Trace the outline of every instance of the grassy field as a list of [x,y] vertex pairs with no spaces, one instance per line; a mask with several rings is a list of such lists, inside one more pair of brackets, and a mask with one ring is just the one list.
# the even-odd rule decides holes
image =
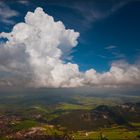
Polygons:
[[23,120],[25,121],[16,122],[11,124],[12,129],[16,131],[19,131],[25,129],[29,129],[29,128],[37,126],[38,124],[36,121],[32,120]]
[[140,138],[139,139],[140,133],[140,131],[136,130],[138,131],[130,131],[124,128],[118,127],[114,127],[110,128],[103,129],[96,131],[92,131],[88,132],[84,131],[78,132],[73,134],[73,138],[76,140],[99,140],[101,139],[101,135],[109,140],[139,140]]
[[115,101],[111,98],[104,99],[97,97],[87,97],[75,96],[74,95],[73,100],[75,100],[75,103],[68,103],[64,102],[60,103],[59,104],[56,109],[69,110],[77,110],[86,109],[88,110],[93,109],[99,105],[103,104],[106,105],[111,105],[111,106],[115,105],[119,102],[121,102],[119,99]]
[[92,107],[87,105],[83,105],[73,104],[67,103],[64,103],[60,104],[57,108],[57,109],[68,110],[75,110],[88,109],[92,109]]
[[10,140],[4,136],[0,136],[0,140]]

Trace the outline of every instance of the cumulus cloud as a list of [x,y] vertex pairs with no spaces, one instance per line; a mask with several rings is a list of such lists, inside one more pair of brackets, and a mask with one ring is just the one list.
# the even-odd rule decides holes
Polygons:
[[138,65],[131,65],[126,62],[125,62],[119,61],[121,62],[114,62],[111,66],[110,70],[107,72],[102,73],[98,73],[93,69],[89,70],[85,73],[86,75],[86,82],[87,80],[90,85],[94,85],[111,86],[136,86],[140,85],[140,66]]
[[1,45],[1,60],[8,56],[1,65],[2,68],[9,71],[12,71],[13,74],[18,73],[18,75],[22,74],[22,78],[24,78],[26,74],[24,73],[28,72],[32,75],[31,78],[33,83],[37,86],[53,86],[55,87],[72,85],[71,79],[77,81],[79,73],[78,66],[75,64],[67,63],[66,65],[62,58],[66,57],[70,50],[77,45],[77,40],[79,33],[72,30],[67,30],[61,21],[55,22],[53,18],[43,12],[42,8],[37,8],[34,13],[28,12],[25,18],[25,23],[20,23],[14,26],[11,33],[1,33],[0,36],[8,39],[7,43]]
[[13,29],[10,33],[0,33],[0,38],[7,38],[8,41],[1,43],[0,48],[0,72],[3,76],[0,81],[0,85],[6,84],[11,86],[14,85],[28,86],[37,87],[67,87],[90,86],[116,86],[127,85],[134,86],[140,84],[140,74],[139,65],[131,65],[125,62],[113,63],[109,72],[99,73],[92,69],[88,70],[84,73],[79,71],[78,65],[64,60],[68,58],[73,47],[77,46],[77,40],[80,34],[71,29],[66,29],[64,25],[61,21],[54,21],[53,17],[50,16],[44,12],[42,8],[38,8],[33,12],[28,12],[25,18],[25,22],[16,24]]

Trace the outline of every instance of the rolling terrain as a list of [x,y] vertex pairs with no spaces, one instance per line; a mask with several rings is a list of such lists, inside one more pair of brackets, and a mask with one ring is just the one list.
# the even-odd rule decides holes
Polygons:
[[109,94],[111,93],[105,95],[101,94],[87,93],[82,92],[80,93],[74,90],[70,92],[69,90],[64,92],[62,89],[58,92],[49,90],[49,92],[44,90],[45,89],[40,89],[38,92],[34,91],[26,92],[23,94],[22,92],[7,93],[3,94],[0,98],[0,126],[1,124],[0,133],[0,140],[24,140],[28,139],[51,140],[51,139],[55,140],[72,140],[70,139],[96,140],[105,139],[114,140],[114,137],[119,140],[127,139],[128,140],[136,140],[140,139],[140,97],[136,94],[137,95],[125,94],[126,95],[118,94]]

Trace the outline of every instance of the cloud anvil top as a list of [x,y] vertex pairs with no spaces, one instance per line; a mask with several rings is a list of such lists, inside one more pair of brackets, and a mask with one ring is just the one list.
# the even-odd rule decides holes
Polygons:
[[80,34],[72,29],[66,29],[64,24],[60,21],[54,21],[53,17],[44,12],[42,8],[37,7],[34,12],[28,12],[25,18],[25,22],[19,23],[15,25],[10,33],[6,33],[4,32],[0,33],[0,38],[6,38],[9,40],[0,44],[0,71],[7,73],[7,76],[2,78],[0,82],[0,85],[6,85],[13,86],[20,85],[40,87],[68,87],[91,86],[140,86],[140,64],[129,64],[126,62],[118,62],[112,63],[110,70],[107,72],[101,73],[97,72],[94,68],[84,72],[80,72],[78,64],[70,63],[65,61],[70,55],[72,49],[77,46],[78,43],[77,40]]

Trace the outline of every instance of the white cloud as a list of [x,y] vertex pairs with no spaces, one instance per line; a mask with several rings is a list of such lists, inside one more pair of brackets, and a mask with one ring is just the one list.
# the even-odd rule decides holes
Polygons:
[[[2,54],[4,54],[3,52],[8,53],[3,56],[0,57],[9,56],[8,61],[7,59],[8,63],[4,62],[4,64],[0,63],[5,67],[5,69],[11,70],[15,72],[16,70],[20,71],[20,70],[24,71],[24,67],[29,69],[33,79],[32,83],[37,85],[35,86],[52,86],[56,87],[63,86],[68,86],[72,84],[70,79],[76,80],[79,74],[78,66],[75,64],[67,63],[69,64],[64,64],[63,60],[61,60],[61,58],[64,54],[68,54],[71,49],[77,45],[77,39],[79,35],[79,33],[69,29],[67,30],[66,31],[65,27],[61,21],[55,22],[53,18],[54,17],[49,16],[43,12],[42,8],[37,8],[34,13],[30,12],[28,12],[25,18],[25,23],[20,23],[14,26],[13,31],[10,33],[1,33],[2,38],[3,37],[8,38],[8,40],[5,45],[1,48],[3,48]],[[12,56],[11,56],[12,51],[13,52]],[[66,55],[63,56],[67,57]],[[21,61],[18,60],[21,59]],[[12,57],[11,59],[10,56]],[[22,55],[22,60],[21,58]]]
[[98,73],[94,70],[90,70],[86,72],[86,82],[87,80],[90,85],[109,86],[135,86],[140,85],[140,68],[139,70],[140,66],[138,65],[131,65],[125,62],[116,62],[116,63],[114,62],[111,67],[109,71],[107,72],[102,73]]
[[16,11],[12,9],[7,5],[3,2],[1,0],[0,2],[0,16],[1,22],[8,24],[14,24],[15,23],[11,18],[19,15],[20,14]]
[[67,19],[64,19],[68,22],[72,22],[71,24],[73,24],[73,21],[74,21],[84,27],[81,29],[88,29],[93,26],[93,22],[94,23],[97,21],[99,21],[108,17],[112,15],[121,8],[130,2],[132,0],[108,0],[104,1],[88,0],[88,1],[84,2],[86,1],[65,1],[62,3],[61,3],[58,1],[49,1],[48,4],[56,5],[62,7],[72,9],[76,12],[76,14],[80,15],[81,18],[78,19],[71,16],[71,20]]
[[27,0],[18,0],[17,2],[24,5],[28,5],[29,3],[29,1]]
[[126,58],[125,54],[120,51],[117,47],[118,46],[111,45],[104,48],[104,49],[108,51],[112,56],[112,58],[117,58],[122,59]]
[[111,50],[117,48],[117,46],[111,45],[104,48],[107,50]]
[[90,86],[120,86],[125,85],[136,86],[140,84],[140,74],[139,65],[131,65],[123,62],[117,63],[113,63],[109,71],[104,73],[99,73],[92,69],[89,70],[84,73],[80,72],[77,64],[67,63],[65,62],[65,58],[69,57],[69,53],[77,44],[77,38],[79,37],[79,33],[74,31],[75,30],[66,29],[64,25],[61,21],[55,22],[53,18],[47,14],[45,14],[42,8],[38,8],[33,12],[28,12],[25,18],[25,22],[16,24],[13,28],[12,32],[8,33],[1,33],[0,37],[6,38],[9,40],[0,46],[0,72],[7,73],[7,76],[2,79],[0,83],[10,85],[17,85],[21,84],[21,86],[47,87],[67,87]]

